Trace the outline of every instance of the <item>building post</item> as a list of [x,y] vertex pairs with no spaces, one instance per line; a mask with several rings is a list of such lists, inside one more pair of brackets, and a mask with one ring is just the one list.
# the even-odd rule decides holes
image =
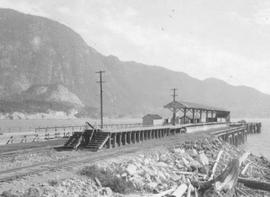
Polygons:
[[192,115],[193,123],[195,123],[195,109],[193,107],[192,111]]
[[186,108],[184,108],[184,117],[183,115],[184,119],[184,125],[186,122]]
[[230,112],[229,112],[226,118],[226,122],[230,122]]
[[202,109],[200,109],[200,122],[202,122]]

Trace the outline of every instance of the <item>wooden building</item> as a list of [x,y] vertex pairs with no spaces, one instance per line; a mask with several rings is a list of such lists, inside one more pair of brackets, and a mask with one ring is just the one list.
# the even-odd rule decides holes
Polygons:
[[[193,103],[182,101],[181,102],[177,101],[173,101],[164,106],[164,108],[166,108],[173,112],[174,113],[175,111],[179,117],[179,113],[182,113],[182,116],[180,116],[182,121],[179,121],[183,124],[191,123],[206,122],[215,122],[219,121],[224,122],[229,122],[230,120],[230,111],[225,110],[221,108],[213,107],[200,104]],[[172,124],[175,125],[177,121],[176,120],[172,120]]]
[[157,114],[148,114],[144,116],[143,119],[143,126],[148,126],[159,125],[163,123],[163,120],[161,116]]

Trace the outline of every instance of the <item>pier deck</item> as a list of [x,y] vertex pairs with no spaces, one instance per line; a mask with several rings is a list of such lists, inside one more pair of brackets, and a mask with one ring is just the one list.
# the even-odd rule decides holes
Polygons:
[[101,131],[100,129],[90,129],[83,132],[75,132],[71,138],[67,141],[64,147],[67,148],[77,149],[80,148],[87,148],[93,151],[97,151],[104,148],[112,148],[119,147],[131,144],[141,143],[141,142],[155,139],[159,139],[180,134],[187,133],[197,132],[202,131],[211,131],[211,134],[216,136],[220,139],[228,142],[232,144],[237,146],[245,142],[248,134],[261,132],[261,123],[199,123],[197,124],[180,125],[174,126],[170,125],[154,127],[145,127],[135,128],[117,129],[119,130],[111,129],[112,130],[106,129]]

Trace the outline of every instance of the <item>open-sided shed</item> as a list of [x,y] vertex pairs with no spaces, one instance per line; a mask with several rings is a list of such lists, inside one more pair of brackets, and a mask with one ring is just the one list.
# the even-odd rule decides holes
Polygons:
[[[189,122],[197,122],[197,119],[199,119],[199,122],[209,122],[226,121],[230,121],[230,111],[215,107],[200,104],[182,101],[181,102],[177,101],[172,101],[163,107],[168,109],[174,113],[177,113],[182,112],[183,114],[182,119],[184,120],[183,123],[187,123],[185,120],[190,119],[186,117],[190,117],[191,121]],[[173,119],[171,123],[175,124],[175,119]],[[173,114],[173,117],[176,117],[176,114]]]
[[195,114],[194,118],[191,114],[186,114],[186,116],[182,115],[183,116],[179,117],[180,121],[181,124],[188,123],[200,123],[200,118],[198,114]]

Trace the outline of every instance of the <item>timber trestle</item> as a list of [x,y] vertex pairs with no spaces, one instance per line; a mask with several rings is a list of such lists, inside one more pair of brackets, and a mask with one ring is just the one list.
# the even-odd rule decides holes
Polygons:
[[171,127],[146,128],[142,127],[142,128],[123,130],[125,131],[114,131],[110,132],[92,129],[88,129],[83,132],[75,132],[69,139],[64,146],[64,148],[73,149],[86,148],[93,151],[97,151],[103,148],[112,148],[124,146],[124,145],[140,143],[147,140],[163,138],[164,137],[186,132],[185,128],[181,127],[177,127],[169,128]]
[[149,127],[131,128],[124,130],[103,130],[91,128],[92,129],[87,129],[83,132],[75,132],[69,139],[64,146],[64,148],[76,149],[85,148],[93,151],[97,151],[104,148],[108,148],[107,149],[119,147],[126,145],[139,143],[150,140],[155,139],[160,139],[166,137],[188,132],[193,129],[197,129],[197,131],[203,130],[204,126],[208,126],[210,130],[212,128],[216,128],[216,126],[220,126],[220,129],[216,129],[217,131],[210,133],[216,136],[223,140],[232,144],[237,145],[243,144],[246,140],[248,134],[257,133],[261,132],[261,123],[239,123],[235,124],[215,123],[210,123],[208,124],[197,124],[187,125],[171,126],[171,125],[155,127]]
[[244,144],[247,140],[247,136],[250,134],[262,133],[261,132],[261,123],[239,123],[237,124],[233,124],[232,123],[231,128],[223,130],[218,131],[214,133],[213,134],[218,137],[218,138],[231,144],[236,146]]

